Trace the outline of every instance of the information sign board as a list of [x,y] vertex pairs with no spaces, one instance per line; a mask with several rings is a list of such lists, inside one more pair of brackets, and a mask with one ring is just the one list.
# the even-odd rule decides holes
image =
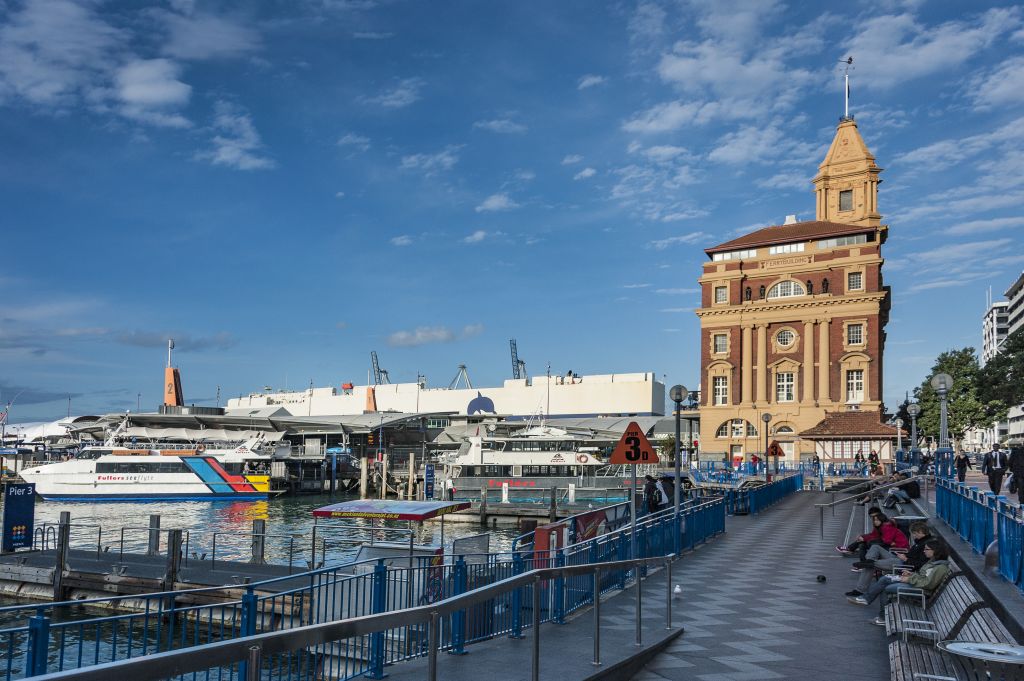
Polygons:
[[647,438],[644,432],[636,422],[631,422],[627,427],[615,448],[610,458],[610,464],[654,464],[659,462],[659,458]]
[[19,548],[31,548],[34,529],[35,491],[35,484],[6,483],[3,490],[4,502],[2,529],[2,540],[0,548],[3,552],[11,552]]
[[424,482],[424,498],[429,500],[434,498],[435,482],[435,469],[434,464],[429,463],[425,465]]

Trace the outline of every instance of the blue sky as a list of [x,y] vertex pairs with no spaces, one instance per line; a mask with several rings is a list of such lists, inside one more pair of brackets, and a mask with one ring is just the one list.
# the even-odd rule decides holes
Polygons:
[[447,385],[464,362],[476,384],[497,384],[511,374],[507,339],[515,337],[529,372],[592,373],[650,371],[693,387],[698,383],[696,284],[705,248],[794,214],[813,220],[812,178],[842,114],[842,57],[854,55],[852,112],[884,172],[880,208],[890,226],[885,273],[893,291],[884,398],[891,406],[924,377],[938,351],[978,343],[986,289],[1003,292],[1024,267],[1024,13],[1014,3],[890,2],[799,3],[706,1],[536,2],[309,0],[286,3],[135,2],[0,0],[0,288],[0,402],[19,396],[11,420],[49,419],[66,413],[98,413],[158,403],[167,336],[175,337],[187,401],[203,403],[253,390],[365,381],[372,349],[395,380]]

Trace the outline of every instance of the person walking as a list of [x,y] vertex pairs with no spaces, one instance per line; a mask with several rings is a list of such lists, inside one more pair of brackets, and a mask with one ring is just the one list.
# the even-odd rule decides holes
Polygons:
[[1011,448],[1011,453],[1009,459],[1009,468],[1015,482],[1019,505],[1024,506],[1024,447],[1017,446]]
[[650,475],[645,475],[645,481],[643,489],[643,498],[648,513],[653,513],[657,511],[659,498],[655,479]]
[[982,473],[987,475],[990,487],[993,494],[998,496],[1001,491],[1002,481],[1007,469],[1008,459],[1005,453],[1001,451],[1000,443],[993,443],[993,450],[986,454],[982,466]]
[[958,482],[965,482],[966,473],[968,468],[974,469],[974,467],[969,458],[963,451],[959,451],[954,460],[954,466],[956,470]]

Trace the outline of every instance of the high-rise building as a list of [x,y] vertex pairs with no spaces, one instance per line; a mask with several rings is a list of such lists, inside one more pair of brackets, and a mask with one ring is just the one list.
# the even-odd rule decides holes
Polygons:
[[983,337],[981,361],[984,366],[999,350],[1008,333],[1009,325],[1008,301],[998,301],[990,304],[983,318]]
[[[1024,329],[1024,273],[1022,273],[1004,294],[1007,300],[1006,307],[1007,326],[1006,335],[1008,336]],[[1008,416],[1007,441],[1011,446],[1024,446],[1024,406],[1016,405],[1010,408]]]
[[[701,363],[702,372],[701,441],[704,456],[749,459],[751,454],[765,452],[765,426],[770,439],[779,443],[788,459],[808,458],[818,452],[825,460],[853,460],[858,452],[866,458],[873,448],[884,458],[890,457],[897,430],[881,424],[884,343],[891,298],[882,276],[882,247],[888,233],[877,207],[880,168],[867,148],[852,117],[843,118],[813,184],[816,197],[815,221],[798,222],[793,215],[781,225],[764,228],[707,249],[700,283]],[[766,427],[764,415],[772,417]]]

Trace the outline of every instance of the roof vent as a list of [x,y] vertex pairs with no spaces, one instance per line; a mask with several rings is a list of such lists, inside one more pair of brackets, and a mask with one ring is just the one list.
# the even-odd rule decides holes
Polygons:
[[784,225],[788,225],[797,223],[797,215],[793,214],[789,214],[791,215],[787,215],[785,220]]

